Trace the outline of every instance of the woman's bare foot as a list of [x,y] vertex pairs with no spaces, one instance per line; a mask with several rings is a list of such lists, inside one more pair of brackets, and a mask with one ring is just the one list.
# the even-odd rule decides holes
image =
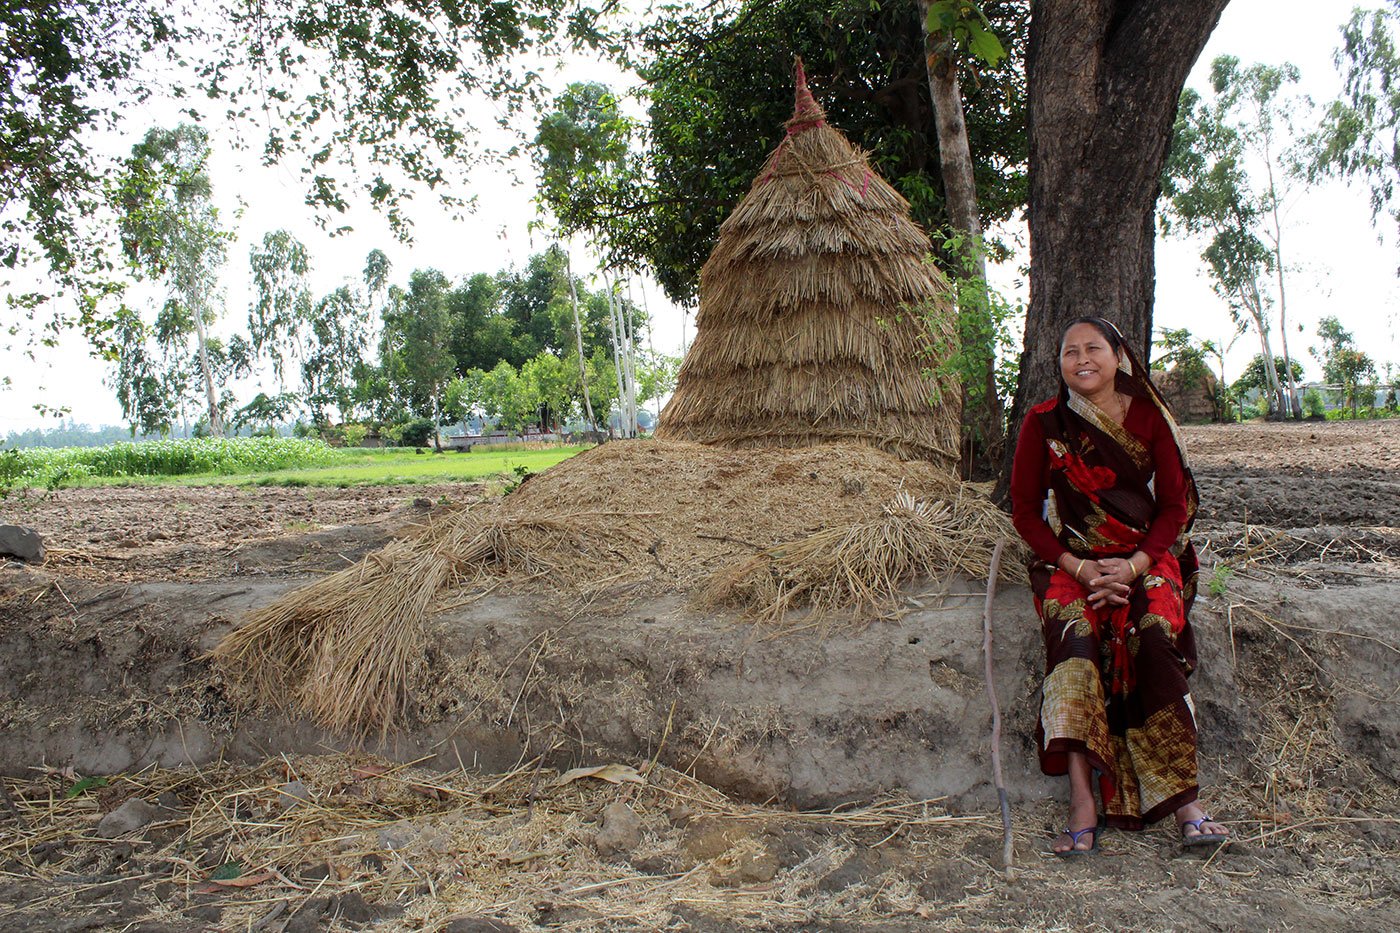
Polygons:
[[1229,837],[1231,833],[1228,827],[1209,818],[1202,807],[1195,801],[1178,809],[1174,815],[1184,843],[1190,844],[1191,839],[1198,836]]
[[1077,832],[1086,829],[1094,830],[1079,835],[1077,841],[1068,833],[1061,833],[1051,847],[1051,851],[1057,854],[1062,854],[1074,850],[1084,851],[1092,848],[1097,840],[1097,816],[1094,798],[1090,795],[1084,798],[1072,800],[1066,825],[1068,829]]

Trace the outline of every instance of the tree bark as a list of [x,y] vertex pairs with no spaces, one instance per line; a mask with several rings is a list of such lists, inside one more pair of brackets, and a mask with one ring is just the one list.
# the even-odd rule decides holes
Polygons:
[[[986,279],[986,261],[973,164],[957,70],[957,54],[950,36],[928,30],[929,0],[919,0],[921,30],[924,37],[928,81],[939,148],[940,169],[950,224],[962,237],[966,275],[980,292],[983,314],[989,306]],[[980,462],[980,470],[994,469],[1005,440],[1002,406],[997,393],[995,348],[990,346],[987,364],[980,376],[985,400],[981,406],[969,405],[966,387],[963,393],[963,468],[965,475],[972,476]],[[959,314],[976,314],[979,310],[959,307]]]
[[596,431],[597,427],[592,407],[588,383],[587,370],[584,358],[584,347],[576,285],[571,272],[571,260],[566,256],[566,276],[569,284],[571,304],[574,318],[576,339],[580,371],[581,386],[589,431]]
[[206,346],[207,341],[201,310],[196,306],[192,314],[196,330],[198,357],[206,391],[211,434],[221,437],[226,433],[218,407],[216,392]]
[[1287,325],[1285,275],[1281,247],[1281,223],[1279,215],[1279,197],[1276,189],[1271,154],[1266,151],[1266,163],[1268,174],[1271,214],[1274,226],[1273,241],[1275,262],[1278,286],[1280,331],[1282,353],[1285,363],[1285,374],[1292,417],[1297,420],[1301,420],[1303,415],[1301,403],[1301,398],[1293,372],[1287,338]]
[[[1058,392],[1057,345],[1066,323],[1082,315],[1100,315],[1115,323],[1145,363],[1149,356],[1154,284],[1155,207],[1179,97],[1187,76],[1229,0],[1032,0],[1028,50],[1030,298],[1018,387],[1012,413],[1013,432],[1031,406]],[[1006,493],[1013,451],[1008,444],[998,491]]]

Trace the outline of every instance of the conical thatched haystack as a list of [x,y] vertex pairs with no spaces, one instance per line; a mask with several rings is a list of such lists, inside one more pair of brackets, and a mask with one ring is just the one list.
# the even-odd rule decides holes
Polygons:
[[832,441],[862,441],[910,459],[927,459],[953,467],[957,459],[960,394],[954,378],[933,372],[955,343],[948,283],[928,260],[929,239],[910,217],[907,201],[873,171],[864,155],[831,125],[809,92],[799,60],[796,109],[784,137],[743,200],[721,227],[720,240],[702,271],[697,335],[681,369],[675,394],[663,412],[656,436],[734,447],[799,446]]

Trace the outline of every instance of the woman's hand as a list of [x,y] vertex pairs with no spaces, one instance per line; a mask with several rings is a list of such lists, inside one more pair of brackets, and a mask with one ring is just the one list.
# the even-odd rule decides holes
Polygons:
[[1067,573],[1088,590],[1087,602],[1095,609],[1102,609],[1108,606],[1126,606],[1133,582],[1140,576],[1140,569],[1150,565],[1150,559],[1140,552],[1127,559],[1117,558],[1081,559],[1066,551],[1058,562],[1061,569]]
[[1127,605],[1128,599],[1129,587],[1123,584],[1113,583],[1100,587],[1090,587],[1088,602],[1094,609],[1101,609],[1107,606]]
[[1102,561],[1079,558],[1067,551],[1059,560],[1060,568],[1089,590],[1088,601],[1093,608],[1100,609],[1107,605],[1125,605],[1130,587],[1122,583],[1097,583],[1098,579],[1104,576],[1105,569]]
[[1122,584],[1130,587],[1151,566],[1151,558],[1139,550],[1128,558],[1105,558],[1096,562],[1099,575],[1088,580],[1088,585],[1092,587],[1101,587],[1113,584]]
[[1139,570],[1140,562],[1136,563],[1131,559],[1115,558],[1104,558],[1096,562],[1098,574],[1088,579],[1087,584],[1092,588],[1102,588],[1110,585],[1117,584],[1130,587],[1140,574]]
[[1150,565],[1150,558],[1141,552],[1136,552],[1129,558],[1104,558],[1095,562],[1095,575],[1087,580],[1086,585],[1090,590],[1090,603],[1099,608],[1106,603],[1114,605],[1126,605],[1126,598],[1133,584]]

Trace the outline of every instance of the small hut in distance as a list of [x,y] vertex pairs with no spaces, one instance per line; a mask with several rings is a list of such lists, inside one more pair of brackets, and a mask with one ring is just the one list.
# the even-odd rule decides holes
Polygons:
[[743,199],[721,227],[718,243],[702,270],[696,336],[681,369],[673,397],[663,412],[656,436],[733,447],[804,446],[836,441],[866,443],[905,458],[929,460],[956,471],[961,390],[954,376],[936,371],[956,342],[949,283],[928,260],[929,238],[910,217],[908,203],[871,168],[865,155],[832,127],[810,92],[799,59],[795,111],[780,142]]

